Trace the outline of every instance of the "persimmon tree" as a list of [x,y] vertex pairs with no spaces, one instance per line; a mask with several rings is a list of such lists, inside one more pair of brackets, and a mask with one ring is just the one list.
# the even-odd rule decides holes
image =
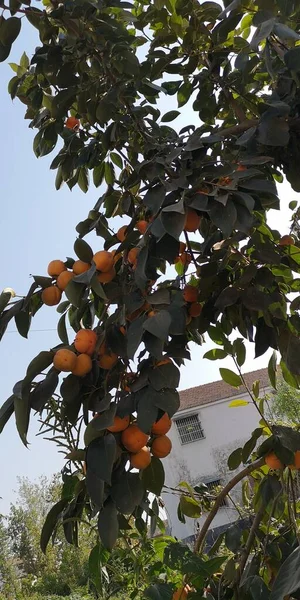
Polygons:
[[[280,204],[276,185],[286,177],[295,191],[300,191],[299,140],[300,5],[292,0],[232,2],[223,7],[214,2],[180,1],[109,2],[44,0],[43,9],[20,0],[10,0],[8,6],[1,0],[0,59],[5,61],[25,19],[38,30],[41,45],[23,55],[8,86],[11,97],[21,100],[30,127],[37,130],[33,145],[37,158],[55,152],[51,166],[57,191],[64,183],[71,189],[76,186],[96,199],[85,220],[77,224],[73,258],[55,257],[46,274],[36,275],[25,298],[15,300],[9,291],[1,293],[0,333],[13,318],[20,334],[26,338],[33,316],[45,306],[57,306],[59,344],[35,357],[0,411],[1,430],[14,412],[19,435],[26,446],[30,413],[39,413],[44,427],[66,451],[66,472],[73,480],[48,516],[42,534],[43,550],[58,524],[63,522],[67,540],[77,544],[78,523],[83,513],[92,519],[97,513],[101,543],[110,550],[132,515],[140,532],[148,531],[144,515],[159,523],[158,503],[147,494],[160,494],[165,479],[161,459],[170,451],[170,442],[162,425],[179,410],[179,367],[190,358],[189,342],[202,343],[205,333],[217,344],[205,357],[213,360],[232,356],[236,370],[220,369],[223,380],[238,388],[244,381],[241,369],[245,361],[245,339],[255,344],[256,357],[275,349],[269,364],[270,381],[275,387],[277,351],[284,380],[297,389],[300,383],[299,298],[300,253],[297,201],[291,201],[291,230],[282,235],[268,225],[268,209],[288,210],[285,197]],[[292,471],[286,465],[296,466],[296,454],[300,449],[300,434],[295,430],[276,425],[265,418],[257,383],[249,392],[261,419],[249,442],[228,458],[231,470],[245,465],[220,494],[197,541],[196,550],[203,548],[205,534],[222,499],[242,478],[252,474],[257,487],[252,502],[256,515],[241,548],[227,540],[227,550],[233,553],[215,587],[203,592],[206,579],[216,572],[205,569],[206,558],[181,556],[180,561],[173,547],[164,554],[185,572],[197,598],[252,598],[269,598],[276,571],[297,542],[297,503],[288,501],[294,488]],[[286,510],[286,553],[271,530],[279,496]],[[243,589],[241,579],[249,557],[264,534],[264,547],[255,553],[255,584]],[[181,501],[181,512],[193,517],[210,499],[195,500],[191,489],[189,500]],[[153,583],[147,598],[171,598],[174,590],[171,583]],[[300,585],[294,581],[282,588],[271,592],[272,600],[290,596]],[[127,217],[123,228],[114,226],[115,216]],[[178,131],[176,117],[186,115],[186,125]],[[75,340],[67,335],[67,321],[74,330]],[[275,558],[268,549],[272,538],[276,547]],[[206,576],[198,577],[200,562]]]

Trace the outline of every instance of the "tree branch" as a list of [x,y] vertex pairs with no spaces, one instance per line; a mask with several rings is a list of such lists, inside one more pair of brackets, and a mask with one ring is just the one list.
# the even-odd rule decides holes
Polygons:
[[255,470],[261,467],[265,462],[264,456],[246,467],[231,479],[225,486],[216,499],[214,504],[205,521],[200,531],[195,543],[195,552],[199,552],[201,549],[205,540],[208,530],[213,520],[217,513],[219,508],[227,495],[241,480],[250,474]]
[[254,126],[258,125],[259,121],[259,119],[249,119],[237,125],[230,127],[225,128],[215,132],[216,134],[217,135],[221,135],[225,137],[229,137],[240,134]]
[[239,567],[237,573],[237,584],[239,584],[248,559],[257,530],[259,526],[263,516],[265,509],[264,503],[262,505],[256,514],[252,524],[246,544],[241,556]]

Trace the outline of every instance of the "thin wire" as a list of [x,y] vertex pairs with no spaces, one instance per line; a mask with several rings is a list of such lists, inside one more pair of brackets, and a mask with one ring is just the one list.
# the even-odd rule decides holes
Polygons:
[[[34,332],[46,332],[57,331],[57,329],[55,328],[51,329],[31,329],[30,328],[29,333]],[[5,332],[8,333],[19,333],[17,329],[16,330],[12,330]],[[68,330],[72,330],[72,328],[70,327],[65,328]]]

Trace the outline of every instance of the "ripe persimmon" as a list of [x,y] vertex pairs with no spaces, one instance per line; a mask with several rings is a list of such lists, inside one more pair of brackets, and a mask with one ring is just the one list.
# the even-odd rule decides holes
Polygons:
[[282,469],[285,467],[284,466],[280,460],[276,455],[274,452],[270,452],[265,458],[265,462],[270,469]]
[[201,216],[193,209],[188,209],[186,214],[186,218],[184,228],[185,231],[190,232],[194,232],[198,229],[199,229],[201,221]]
[[113,250],[111,253],[113,256],[114,264],[115,264],[121,259],[123,254],[121,253],[123,252],[117,252],[117,250]]
[[172,362],[171,358],[168,357],[164,357],[164,358],[156,363],[155,367],[159,367],[163,365],[172,363]]
[[66,118],[65,126],[69,129],[73,129],[77,130],[79,128],[80,124],[80,120],[77,118],[73,116]]
[[126,236],[127,227],[128,226],[124,225],[117,231],[116,236],[120,242],[123,242],[125,240]]
[[100,357],[99,361],[99,365],[102,369],[106,370],[110,370],[115,365],[118,360],[118,356],[116,354],[112,353],[106,353],[101,356]]
[[164,413],[164,414],[158,421],[154,423],[151,430],[154,435],[164,435],[170,430],[172,423],[171,419],[167,413]]
[[190,316],[195,318],[196,317],[197,317],[201,314],[202,310],[202,305],[198,302],[193,302],[190,306],[188,310]]
[[294,457],[294,463],[290,465],[288,465],[290,469],[300,469],[300,452],[299,450],[295,452]]
[[246,171],[247,169],[247,167],[246,166],[239,163],[236,170],[238,172]]
[[60,290],[64,291],[66,288],[69,282],[73,279],[74,275],[74,273],[70,271],[63,271],[57,278],[57,285]]
[[130,264],[135,264],[137,260],[138,255],[140,251],[140,248],[136,247],[130,250],[128,254],[127,259]]
[[198,296],[198,289],[195,287],[191,285],[186,285],[183,291],[183,297],[185,301],[189,303],[193,303],[197,302]]
[[100,283],[108,283],[112,281],[115,278],[116,274],[114,267],[113,267],[107,272],[103,272],[98,274],[97,277]]
[[151,456],[149,448],[147,446],[143,446],[139,452],[131,454],[130,459],[130,464],[132,468],[140,469],[144,469],[149,466],[149,465],[151,461]]
[[74,344],[75,347],[78,352],[88,354],[90,357],[94,353],[97,341],[97,334],[93,330],[87,329],[82,329],[77,332],[75,337]]
[[190,591],[191,591],[191,587],[187,584],[183,587],[179,588],[175,591],[173,595],[172,600],[186,600]]
[[141,220],[136,223],[136,227],[138,230],[142,235],[145,234],[146,231],[149,224],[146,220]]
[[93,261],[95,262],[97,270],[102,272],[105,273],[109,271],[113,268],[114,264],[114,257],[112,253],[104,250],[101,250],[96,253],[93,257]]
[[76,260],[73,265],[73,271],[75,275],[79,275],[89,270],[91,266],[91,264],[83,261],[81,260]]
[[72,371],[73,375],[80,376],[78,377],[83,377],[89,373],[91,371],[92,367],[92,361],[91,357],[87,354],[83,353],[78,355],[76,359],[76,363],[74,368]]
[[55,277],[59,276],[62,272],[67,270],[67,268],[63,261],[59,260],[54,260],[49,263],[47,270],[50,277]]
[[55,354],[53,359],[53,363],[54,367],[60,371],[68,372],[72,372],[75,367],[77,358],[76,354],[70,350],[66,349],[59,349]]
[[172,443],[169,437],[165,435],[161,435],[154,439],[154,440],[151,447],[151,451],[153,455],[159,458],[163,458],[170,454],[172,447]]
[[59,304],[62,294],[61,290],[56,286],[51,286],[43,289],[41,296],[42,300],[45,305],[52,306]]
[[98,356],[102,356],[107,352],[107,348],[105,342],[106,341],[103,341],[100,346],[98,352]]
[[231,178],[227,176],[225,177],[221,177],[218,182],[220,186],[226,186],[231,184],[232,182],[232,178]]
[[139,452],[147,443],[149,436],[140,430],[136,424],[131,424],[128,428],[124,430],[121,437],[122,443],[126,449],[130,452],[135,453]]
[[107,427],[107,430],[114,433],[124,431],[129,425],[130,421],[130,417],[126,416],[122,418],[118,416],[114,416],[114,424],[109,427]]
[[281,237],[278,243],[281,247],[282,246],[294,245],[294,239],[289,235],[285,235]]

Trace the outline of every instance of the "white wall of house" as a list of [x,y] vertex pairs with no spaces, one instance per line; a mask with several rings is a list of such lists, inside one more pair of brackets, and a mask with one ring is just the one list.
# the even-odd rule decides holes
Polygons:
[[[245,394],[236,395],[227,399],[181,411],[176,414],[170,431],[168,435],[172,441],[172,453],[163,461],[166,473],[166,485],[173,488],[177,487],[179,483],[185,481],[194,486],[201,481],[206,482],[220,479],[222,484],[230,479],[232,475],[227,466],[227,459],[230,453],[236,448],[243,445],[249,438],[252,432],[258,425],[260,417],[251,400],[248,405],[234,408],[228,406],[231,401],[238,398],[249,400],[249,396]],[[177,518],[177,511],[179,496],[167,491],[163,496],[172,535],[180,539],[184,539],[196,533],[197,529],[202,523],[205,517],[196,520],[186,517],[186,524],[182,524]],[[176,419],[185,417],[197,414],[205,437],[182,445],[176,423]],[[228,501],[226,507],[220,508],[212,524],[212,529],[236,520],[237,513],[232,503]],[[237,490],[233,496],[236,500],[240,499]],[[269,389],[265,389],[263,393],[268,393]]]

